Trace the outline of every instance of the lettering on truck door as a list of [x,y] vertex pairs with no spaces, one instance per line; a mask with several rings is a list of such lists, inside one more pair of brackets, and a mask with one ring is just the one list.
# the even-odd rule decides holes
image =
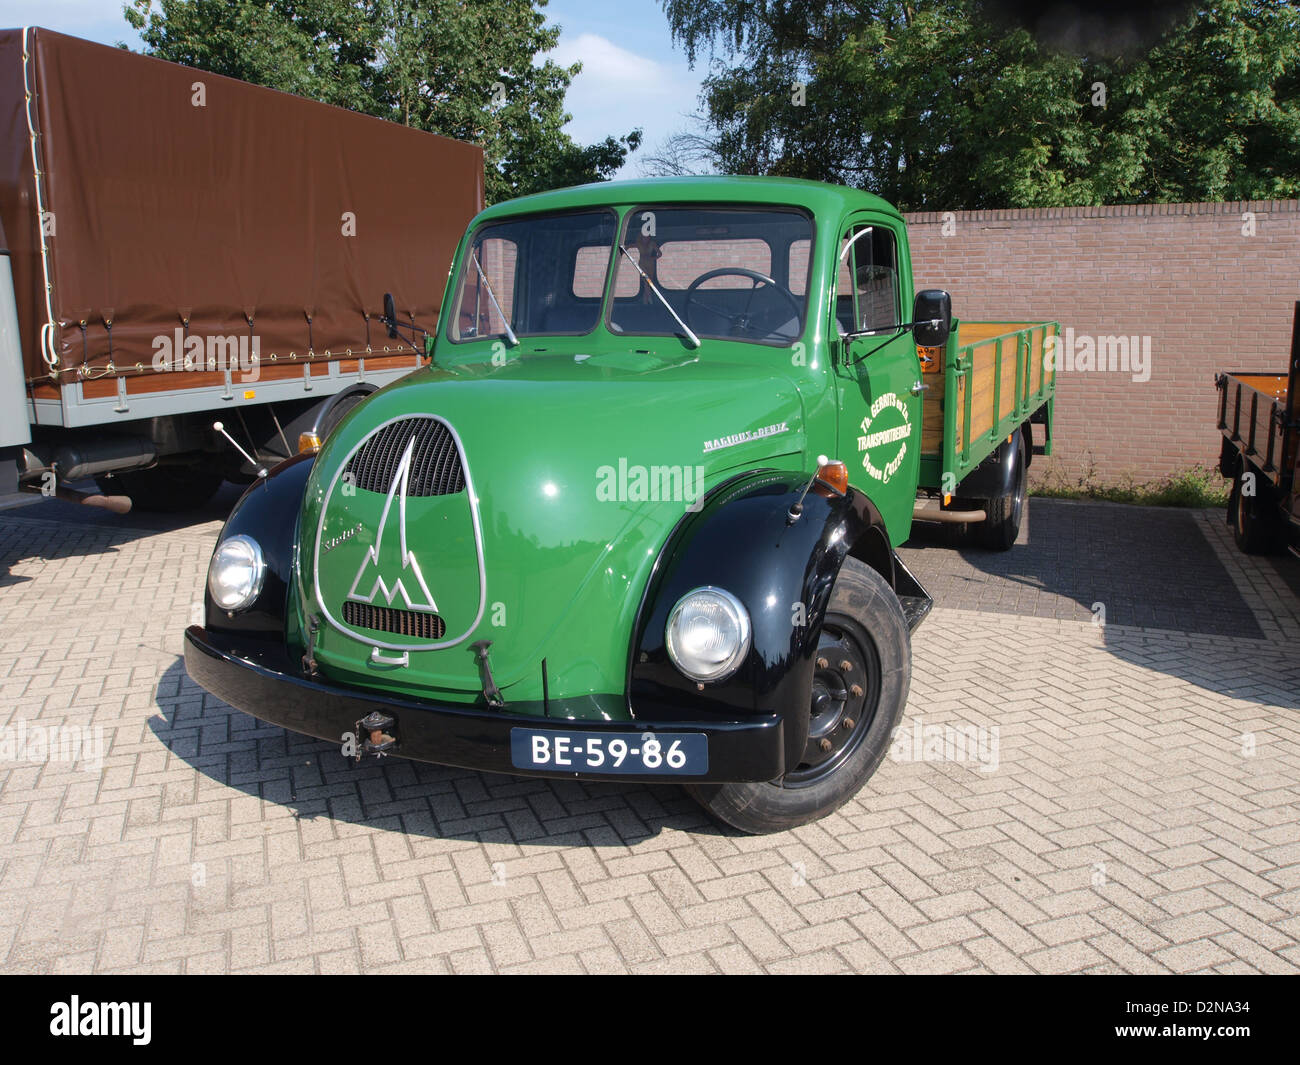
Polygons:
[[921,370],[910,331],[896,331],[905,320],[903,293],[910,290],[911,276],[901,253],[899,235],[881,221],[855,218],[844,230],[838,243],[839,255],[833,327],[842,339],[842,355],[836,368],[839,403],[838,456],[848,465],[851,484],[868,495],[879,507],[894,545],[901,542],[909,532],[917,482],[921,434]]

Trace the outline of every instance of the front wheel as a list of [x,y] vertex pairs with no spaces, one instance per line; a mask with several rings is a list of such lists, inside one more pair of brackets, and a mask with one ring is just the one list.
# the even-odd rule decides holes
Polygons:
[[907,700],[911,673],[910,635],[899,600],[884,578],[864,563],[846,558],[834,587],[822,631],[810,696],[810,724],[808,741],[799,763],[778,780],[762,783],[690,784],[685,790],[717,820],[742,831],[756,834],[777,832],[817,820],[851,799],[874,773],[886,753]]

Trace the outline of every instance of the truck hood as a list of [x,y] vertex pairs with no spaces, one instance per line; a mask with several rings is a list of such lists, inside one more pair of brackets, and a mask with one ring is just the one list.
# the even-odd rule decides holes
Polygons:
[[667,535],[709,489],[742,467],[801,468],[806,445],[801,397],[791,379],[745,367],[631,353],[599,356],[525,356],[498,367],[485,364],[419,371],[365,400],[334,430],[315,463],[299,528],[299,623],[319,618],[314,654],[322,672],[341,681],[468,702],[481,697],[483,673],[471,644],[490,639],[490,669],[508,701],[542,699],[544,658],[551,700],[623,692],[631,630],[647,579]]

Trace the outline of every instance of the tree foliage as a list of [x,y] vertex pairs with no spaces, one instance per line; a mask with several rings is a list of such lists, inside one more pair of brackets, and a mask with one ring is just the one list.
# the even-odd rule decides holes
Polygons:
[[545,25],[544,0],[478,0],[469,4],[453,0],[130,0],[123,11],[129,23],[140,30],[148,54],[479,144],[485,151],[487,202],[565,185],[609,178],[640,143],[639,130],[584,147],[563,132],[565,93],[581,65],[564,66],[540,57],[556,46],[560,30]]
[[1300,13],[1284,0],[1206,0],[1147,40],[1072,39],[1073,51],[1043,43],[1030,30],[996,17],[976,0],[663,0],[672,32],[692,63],[707,53],[713,62],[701,96],[721,167],[730,172],[799,176],[863,187],[911,210],[1283,198],[1300,194]]

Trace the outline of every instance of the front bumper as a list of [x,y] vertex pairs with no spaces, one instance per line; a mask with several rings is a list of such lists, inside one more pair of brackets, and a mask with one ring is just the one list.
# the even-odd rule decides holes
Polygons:
[[[784,732],[780,715],[768,714],[742,720],[620,721],[612,722],[496,711],[474,706],[406,699],[306,679],[298,674],[286,650],[268,649],[262,641],[242,641],[192,625],[185,632],[185,665],[192,680],[236,709],[292,731],[342,745],[345,734],[356,733],[357,722],[376,709],[395,719],[393,754],[420,761],[505,774],[598,780],[659,780],[676,783],[772,780],[784,774]],[[521,727],[535,731],[628,733],[638,731],[695,732],[708,736],[708,772],[698,777],[647,773],[607,775],[589,771],[569,772],[518,768],[511,762],[510,729]]]

